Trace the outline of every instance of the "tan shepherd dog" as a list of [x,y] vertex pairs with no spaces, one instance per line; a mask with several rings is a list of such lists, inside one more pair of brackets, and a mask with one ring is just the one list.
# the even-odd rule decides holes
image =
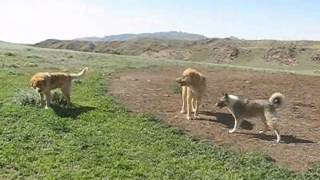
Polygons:
[[183,72],[182,77],[178,77],[176,80],[182,87],[182,106],[181,113],[186,113],[187,111],[187,119],[189,120],[193,119],[191,117],[191,111],[195,112],[194,113],[194,118],[197,119],[199,118],[199,109],[201,102],[203,94],[204,95],[206,88],[206,78],[203,74],[196,70],[191,68],[188,68]]
[[279,130],[278,129],[279,122],[279,118],[276,110],[284,105],[284,96],[280,93],[275,93],[267,100],[251,100],[232,95],[224,94],[220,99],[216,106],[220,108],[227,107],[229,111],[233,116],[235,121],[233,129],[228,131],[231,133],[235,132],[243,119],[246,118],[250,118],[257,117],[261,119],[264,124],[264,130],[258,133],[263,133],[270,129],[273,130],[277,137],[277,142],[279,143],[281,139]]
[[[87,67],[77,74],[71,73],[57,72],[53,73],[45,72],[39,72],[32,76],[31,81],[31,86],[40,94],[41,100],[41,104],[42,108],[45,104],[45,109],[48,109],[48,106],[50,106],[51,100],[51,90],[58,88],[60,88],[62,92],[66,98],[67,102],[67,107],[70,107],[70,103],[71,101],[70,97],[71,93],[71,84],[73,79],[78,78],[82,76],[87,72],[88,68]],[[44,95],[46,98],[46,104],[44,100],[44,99]]]

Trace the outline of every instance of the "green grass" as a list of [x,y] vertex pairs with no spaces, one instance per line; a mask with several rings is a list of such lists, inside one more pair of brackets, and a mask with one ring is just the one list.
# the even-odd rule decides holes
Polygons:
[[[155,67],[160,68],[177,62],[150,60],[136,57],[118,56],[40,49],[0,43],[0,58],[5,65],[0,71],[0,79],[1,83],[0,96],[0,179],[101,179],[105,178],[114,179],[314,179],[319,177],[320,167],[316,167],[308,172],[301,174],[297,174],[285,168],[276,166],[269,162],[265,156],[260,154],[239,154],[202,141],[196,140],[184,134],[182,130],[166,126],[150,115],[134,115],[127,112],[125,108],[115,102],[112,97],[106,96],[107,81],[111,73],[130,68]],[[78,70],[85,65],[89,66],[91,72],[79,83],[74,83],[72,98],[75,107],[69,110],[55,106],[47,110],[33,106],[19,106],[12,101],[17,89],[29,89],[29,79],[33,72],[45,69],[51,70],[69,68],[73,70]],[[39,65],[36,67],[31,67],[24,64],[32,62]],[[5,57],[4,53],[9,51],[16,55]],[[35,59],[26,57],[32,55],[42,57]],[[7,64],[18,64],[18,68]],[[68,59],[60,62],[61,58]],[[36,59],[40,59],[39,64]]]

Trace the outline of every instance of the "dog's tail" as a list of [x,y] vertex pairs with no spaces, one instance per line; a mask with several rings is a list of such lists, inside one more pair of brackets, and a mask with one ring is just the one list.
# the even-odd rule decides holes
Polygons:
[[75,73],[70,74],[71,77],[74,78],[79,78],[83,76],[88,70],[88,67],[86,67],[80,72],[75,74]]
[[284,104],[285,103],[285,99],[284,95],[278,92],[274,93],[273,93],[269,99],[269,101],[273,107],[277,108],[281,108]]

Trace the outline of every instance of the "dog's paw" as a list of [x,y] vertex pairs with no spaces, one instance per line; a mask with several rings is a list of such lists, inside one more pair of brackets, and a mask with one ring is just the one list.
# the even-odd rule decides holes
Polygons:
[[228,131],[230,133],[234,133],[236,130],[237,129],[233,129]]
[[45,109],[48,109],[48,106],[45,106]]
[[187,116],[187,120],[192,120],[191,116]]
[[267,131],[260,130],[258,133],[261,134],[263,134]]
[[200,119],[200,116],[198,115],[194,115],[194,119]]
[[180,112],[181,114],[185,114],[187,112],[185,110],[181,110]]

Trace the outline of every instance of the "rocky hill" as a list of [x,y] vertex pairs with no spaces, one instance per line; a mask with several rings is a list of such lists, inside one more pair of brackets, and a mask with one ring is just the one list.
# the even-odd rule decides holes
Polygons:
[[188,40],[178,40],[151,38],[135,38],[124,41],[90,41],[68,40],[59,40],[49,39],[35,44],[34,46],[46,48],[63,49],[67,49],[79,51],[106,53],[112,54],[123,55],[143,56],[150,58],[181,59],[180,60],[200,61],[216,63],[230,63],[234,64],[261,63],[261,62],[266,63],[282,65],[293,66],[303,62],[309,65],[320,63],[320,42],[316,41],[287,41],[265,40],[243,40],[235,38],[210,38],[192,41]]

